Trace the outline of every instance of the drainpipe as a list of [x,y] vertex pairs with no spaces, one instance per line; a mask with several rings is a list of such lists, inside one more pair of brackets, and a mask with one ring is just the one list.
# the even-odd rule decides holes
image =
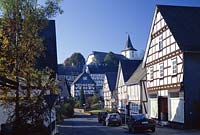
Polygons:
[[143,104],[143,95],[142,86],[142,82],[141,79],[139,85],[140,83],[140,113],[143,113],[142,102]]

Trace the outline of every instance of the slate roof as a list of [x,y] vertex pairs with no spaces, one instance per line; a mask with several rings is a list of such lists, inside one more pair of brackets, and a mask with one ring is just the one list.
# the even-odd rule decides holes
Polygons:
[[90,74],[104,74],[108,72],[117,72],[118,68],[118,66],[114,66],[113,64],[113,66],[99,65],[87,65],[88,69]]
[[129,34],[128,36],[128,40],[126,42],[124,50],[121,51],[124,51],[130,50],[137,51],[134,47],[133,47]]
[[127,82],[129,78],[130,78],[133,73],[137,68],[142,61],[143,60],[122,60],[121,62],[120,60],[121,68],[124,78],[124,82]]
[[200,51],[200,37],[199,39],[200,33],[200,7],[193,7],[177,6],[159,5],[157,5],[157,7],[167,24],[173,35],[179,46],[182,51],[190,51],[195,52]]
[[[88,73],[84,72],[82,73],[76,78],[72,84],[96,84]],[[87,80],[84,80],[83,77],[87,77]]]
[[80,74],[81,72],[82,74],[82,68],[75,67],[71,66],[66,66],[62,64],[58,64],[58,75],[75,75],[75,76]]
[[48,26],[42,30],[41,31],[40,33],[39,33],[42,38],[44,38],[43,42],[44,44],[45,49],[44,54],[45,55],[42,55],[37,59],[36,66],[38,69],[46,69],[44,68],[48,67],[53,70],[57,73],[57,55],[56,38],[56,31],[55,20],[49,20],[48,22]]
[[108,84],[110,91],[114,91],[115,89],[116,82],[117,78],[117,72],[108,72],[110,73],[106,73],[106,77],[107,77]]
[[131,76],[127,82],[126,84],[129,85],[136,84],[140,82],[140,80],[146,80],[146,68],[142,68],[142,62]]

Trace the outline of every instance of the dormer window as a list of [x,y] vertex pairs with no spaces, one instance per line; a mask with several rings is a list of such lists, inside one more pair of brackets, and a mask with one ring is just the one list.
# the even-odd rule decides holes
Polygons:
[[164,36],[160,35],[159,40],[159,51],[163,49],[163,37]]

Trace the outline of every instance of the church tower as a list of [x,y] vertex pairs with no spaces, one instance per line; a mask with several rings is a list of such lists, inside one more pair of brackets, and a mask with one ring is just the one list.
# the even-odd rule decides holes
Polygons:
[[125,45],[125,49],[121,51],[121,54],[127,58],[131,60],[133,60],[135,57],[134,58],[135,54],[136,51],[138,51],[134,48],[133,47],[131,40],[129,35],[128,34],[128,39]]

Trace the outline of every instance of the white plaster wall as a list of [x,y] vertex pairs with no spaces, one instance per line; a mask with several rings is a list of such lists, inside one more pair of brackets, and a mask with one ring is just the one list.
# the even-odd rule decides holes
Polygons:
[[169,105],[168,111],[168,115],[169,121],[177,122],[182,123],[184,123],[184,100],[179,98],[170,98],[169,100],[168,107]]
[[149,111],[149,116],[152,118],[158,118],[158,99],[156,98],[149,98],[149,109],[148,113]]
[[[0,106],[0,125],[7,122],[5,121],[7,120],[8,116],[2,106]],[[1,126],[0,128],[1,130]]]

